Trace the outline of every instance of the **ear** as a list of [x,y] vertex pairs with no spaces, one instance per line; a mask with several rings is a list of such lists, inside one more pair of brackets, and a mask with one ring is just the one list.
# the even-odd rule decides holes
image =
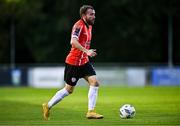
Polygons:
[[84,14],[82,14],[82,18],[83,18],[87,15]]
[[85,13],[84,15],[83,13],[81,18],[85,21],[86,17]]

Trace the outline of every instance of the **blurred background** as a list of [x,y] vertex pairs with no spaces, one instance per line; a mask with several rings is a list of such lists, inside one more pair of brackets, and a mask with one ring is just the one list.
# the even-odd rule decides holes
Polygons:
[[[120,86],[171,85],[180,85],[180,28],[180,0],[104,0],[21,0],[0,0],[0,86],[20,86],[43,87],[62,87],[64,83],[63,81],[64,61],[70,49],[70,41],[71,29],[73,25],[79,18],[79,8],[84,4],[90,4],[96,9],[96,21],[93,27],[93,35],[91,47],[97,49],[98,55],[91,60],[94,64],[99,79],[104,86]],[[85,85],[84,81],[80,81],[78,85]]]

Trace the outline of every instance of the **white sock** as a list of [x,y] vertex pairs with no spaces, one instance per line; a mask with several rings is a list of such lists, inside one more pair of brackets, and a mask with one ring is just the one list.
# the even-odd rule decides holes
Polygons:
[[95,107],[98,94],[98,88],[100,87],[90,86],[88,96],[88,110],[94,110]]
[[57,92],[50,100],[48,103],[48,107],[50,108],[56,104],[60,101],[66,96],[69,95],[69,92],[64,88],[58,91]]

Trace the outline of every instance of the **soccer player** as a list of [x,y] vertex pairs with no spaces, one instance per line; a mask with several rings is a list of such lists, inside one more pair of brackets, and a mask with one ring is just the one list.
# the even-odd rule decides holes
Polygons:
[[65,97],[72,93],[77,82],[80,78],[84,78],[89,84],[88,101],[88,111],[86,115],[86,118],[91,119],[100,119],[104,116],[95,112],[95,107],[98,94],[99,83],[96,77],[96,73],[93,67],[89,61],[89,57],[93,57],[97,55],[96,50],[94,49],[90,49],[90,46],[92,34],[92,25],[94,24],[95,18],[95,11],[93,7],[89,5],[83,5],[80,9],[80,15],[81,19],[77,21],[74,25],[72,29],[71,37],[71,41],[70,42],[72,46],[70,51],[67,57],[66,56],[65,64],[64,79],[66,84],[64,88],[56,92],[56,94],[50,99],[48,103],[44,103],[42,104],[43,110],[43,116],[45,120],[48,120],[49,118],[50,109],[56,104],[62,100]]

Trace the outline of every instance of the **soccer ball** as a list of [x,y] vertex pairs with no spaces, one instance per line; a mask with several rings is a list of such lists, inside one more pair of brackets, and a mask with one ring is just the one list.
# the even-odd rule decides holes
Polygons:
[[132,105],[128,104],[124,104],[121,108],[120,106],[119,113],[120,111],[120,117],[123,119],[133,118],[134,117],[136,112],[134,107]]

